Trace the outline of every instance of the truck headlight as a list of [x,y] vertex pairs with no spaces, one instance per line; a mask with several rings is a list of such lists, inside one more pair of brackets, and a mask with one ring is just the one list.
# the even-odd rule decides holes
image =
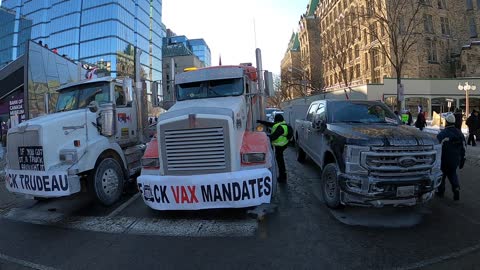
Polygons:
[[160,167],[159,160],[158,158],[142,158],[141,160],[141,164],[143,168],[158,168]]
[[345,164],[346,165],[345,170],[346,173],[363,174],[369,173],[368,172],[368,170],[362,166],[361,158],[362,156],[362,152],[367,152],[371,149],[369,147],[359,146],[350,145],[346,145],[344,150]]
[[265,162],[266,154],[264,153],[244,153],[246,154],[242,154],[242,163],[263,163]]
[[73,149],[71,150],[60,150],[60,161],[63,162],[70,164],[72,164],[78,161],[78,157],[77,150]]

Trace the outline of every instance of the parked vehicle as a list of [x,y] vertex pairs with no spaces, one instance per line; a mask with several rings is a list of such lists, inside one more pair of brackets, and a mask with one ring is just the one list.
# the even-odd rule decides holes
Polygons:
[[[266,89],[264,90],[260,63],[258,69],[250,65],[208,67],[177,74],[175,80],[176,103],[167,112],[160,115],[157,127],[157,135],[148,145],[142,161],[143,166],[141,175],[137,180],[139,189],[143,194],[144,203],[151,208],[158,210],[192,210],[214,208],[244,208],[271,202],[275,189],[277,178],[276,164],[270,142],[265,132],[256,130],[256,120],[264,119],[264,92],[273,93],[271,73],[265,72]],[[256,59],[261,59],[258,50]]]
[[433,135],[402,124],[392,111],[382,103],[373,101],[320,100],[312,102],[303,120],[296,120],[297,161],[303,162],[308,155],[321,169],[322,175],[321,187],[325,203],[329,208],[338,208],[344,205],[355,205],[380,207],[388,205],[399,206],[411,206],[429,201],[433,196],[434,190],[440,184],[441,178],[440,164],[441,160],[441,146]]
[[[141,166],[140,161],[145,148],[147,124],[145,89],[140,88],[141,82],[134,92],[133,81],[129,78],[118,78],[105,77],[71,83],[63,86],[58,90],[58,94],[55,113],[25,121],[12,128],[8,132],[6,177],[7,189],[11,192],[23,194],[35,198],[51,198],[68,196],[79,192],[83,189],[89,192],[93,198],[105,205],[111,205],[119,199],[127,180],[132,176],[140,172]],[[137,82],[141,74],[137,72]]]

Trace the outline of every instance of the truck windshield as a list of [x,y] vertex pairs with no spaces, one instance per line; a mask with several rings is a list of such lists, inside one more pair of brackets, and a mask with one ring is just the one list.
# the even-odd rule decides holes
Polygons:
[[239,78],[233,79],[226,79],[210,81],[205,81],[186,83],[177,85],[176,94],[178,101],[194,99],[211,98],[218,97],[235,96],[242,95],[244,91],[243,79]]
[[384,105],[380,103],[357,102],[335,102],[330,106],[328,108],[328,116],[329,122],[334,123],[381,123],[400,124],[398,117],[388,108]]
[[56,112],[59,112],[86,108],[91,101],[96,101],[100,104],[110,102],[110,84],[105,82],[103,83],[99,83],[80,85],[74,86],[70,88],[63,89],[60,91],[56,106]]

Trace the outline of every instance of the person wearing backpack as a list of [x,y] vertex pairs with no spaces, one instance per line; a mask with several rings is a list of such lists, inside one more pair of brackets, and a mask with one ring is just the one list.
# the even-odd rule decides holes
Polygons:
[[283,116],[280,114],[275,115],[274,123],[269,122],[260,120],[257,120],[257,123],[263,124],[267,126],[272,126],[271,133],[268,135],[273,146],[274,146],[275,150],[276,161],[278,165],[279,171],[278,183],[286,183],[287,179],[287,175],[286,170],[284,158],[284,152],[293,137],[293,129],[285,122]]

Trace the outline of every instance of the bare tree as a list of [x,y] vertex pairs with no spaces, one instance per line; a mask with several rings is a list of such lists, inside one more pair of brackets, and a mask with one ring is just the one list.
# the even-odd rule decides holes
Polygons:
[[365,0],[366,7],[357,7],[355,11],[351,14],[352,18],[352,27],[356,27],[365,32],[371,37],[372,41],[379,41],[377,42],[370,42],[369,47],[364,49],[373,49],[382,53],[389,61],[396,73],[397,85],[397,108],[401,110],[401,104],[403,100],[402,79],[402,72],[409,55],[422,36],[423,21],[424,23],[422,8],[429,0]]
[[267,100],[267,104],[270,108],[271,107],[281,108],[281,103],[283,102],[291,99],[288,94],[288,90],[282,83],[282,79],[281,81],[280,76],[276,75],[275,77],[274,75],[274,95],[268,98]]

